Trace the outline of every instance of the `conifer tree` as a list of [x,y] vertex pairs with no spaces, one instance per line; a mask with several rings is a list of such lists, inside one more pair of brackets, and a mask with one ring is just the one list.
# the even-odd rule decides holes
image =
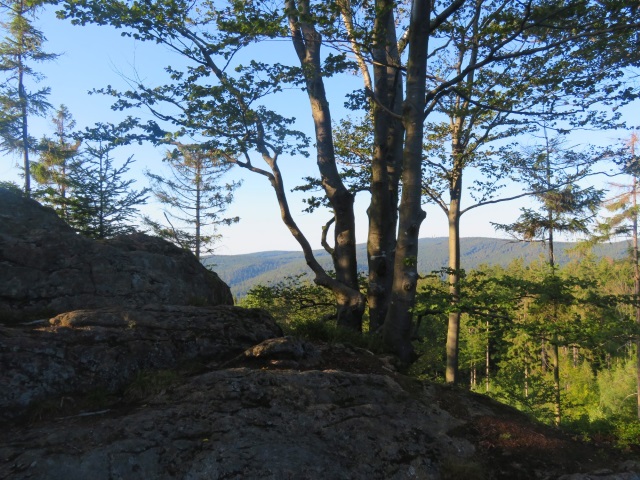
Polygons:
[[0,72],[4,77],[4,83],[0,90],[0,150],[11,153],[19,153],[23,158],[24,190],[26,195],[30,196],[31,189],[30,178],[30,153],[36,144],[29,133],[28,118],[33,115],[43,116],[51,106],[46,99],[51,89],[47,87],[32,91],[27,88],[28,78],[38,81],[43,77],[33,69],[33,63],[54,60],[58,55],[43,52],[42,46],[45,40],[43,33],[34,27],[32,22],[43,4],[43,0],[11,0],[2,4],[7,10],[7,19],[0,24],[6,35],[0,44]]
[[[119,168],[115,165],[111,154],[116,145],[106,140],[96,140],[85,145],[84,152],[72,163],[69,175],[72,199],[69,203],[69,223],[82,234],[97,239],[109,238],[118,235],[132,233],[136,230],[130,223],[132,218],[138,213],[137,207],[145,203],[147,199],[148,189],[134,190],[130,187],[136,180],[123,178],[134,161],[131,155]],[[90,132],[94,134],[100,130],[100,126]]]
[[[564,280],[558,279],[555,258],[554,241],[556,233],[588,233],[588,224],[593,221],[603,193],[593,187],[581,188],[575,181],[587,175],[593,162],[590,156],[569,150],[562,150],[562,143],[559,138],[549,138],[545,127],[544,132],[544,145],[540,148],[536,149],[524,158],[523,168],[531,182],[531,187],[540,192],[536,196],[543,207],[539,210],[523,208],[520,218],[512,224],[493,224],[498,228],[523,241],[543,241],[547,247],[549,271],[540,282],[541,295],[545,296],[550,308],[540,309],[550,326],[556,325],[563,301]],[[554,379],[555,423],[559,424],[561,420],[559,353],[560,340],[557,329],[551,328],[548,337],[542,340],[549,340]],[[572,166],[578,173],[566,173]]]
[[33,194],[42,202],[53,207],[61,218],[69,222],[68,205],[70,199],[68,192],[71,185],[69,175],[70,163],[77,154],[80,146],[80,141],[71,141],[72,131],[75,126],[75,121],[65,105],[61,105],[52,121],[55,127],[54,138],[43,137],[38,146],[40,160],[31,164],[31,174],[41,187]]
[[[621,170],[632,177],[631,183],[627,185],[617,185],[622,191],[605,203],[606,209],[614,214],[597,225],[598,226],[595,240],[600,241],[609,240],[616,235],[630,236],[632,241],[631,254],[634,271],[634,283],[635,317],[636,323],[640,326],[640,273],[638,243],[638,179],[640,175],[639,162],[636,148],[640,140],[637,132],[633,132],[628,141],[630,156],[626,158]],[[637,416],[640,421],[640,338],[636,341],[637,357]]]
[[[167,153],[165,160],[171,169],[172,178],[166,178],[147,170],[146,175],[151,180],[153,195],[170,210],[164,213],[169,226],[158,223],[147,217],[144,222],[150,226],[157,235],[175,242],[184,249],[192,251],[198,260],[203,252],[212,252],[210,247],[218,238],[214,231],[218,225],[236,223],[239,217],[221,218],[227,206],[232,202],[234,189],[240,185],[236,182],[221,183],[221,177],[231,168],[230,164],[223,162],[213,153],[195,145],[185,145],[174,141],[175,149]],[[170,219],[177,220],[181,224],[176,228]],[[211,233],[205,233],[206,227],[213,227]]]

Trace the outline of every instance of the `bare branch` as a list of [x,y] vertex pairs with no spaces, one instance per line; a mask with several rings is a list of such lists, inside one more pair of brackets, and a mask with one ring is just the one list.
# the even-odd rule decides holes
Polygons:
[[370,74],[360,46],[356,41],[355,29],[353,23],[353,19],[351,9],[351,4],[350,0],[341,0],[336,2],[340,10],[343,21],[344,21],[352,51],[355,55],[360,70],[363,77],[364,84],[366,89],[373,91],[373,88]]

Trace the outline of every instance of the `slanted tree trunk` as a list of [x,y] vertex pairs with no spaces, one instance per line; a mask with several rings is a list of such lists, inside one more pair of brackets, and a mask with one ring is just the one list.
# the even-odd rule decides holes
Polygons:
[[343,283],[329,276],[316,259],[310,244],[295,222],[291,214],[281,173],[276,158],[270,158],[265,155],[264,159],[271,169],[270,173],[237,160],[227,159],[242,167],[249,169],[268,178],[275,192],[280,209],[282,220],[301,247],[307,264],[315,275],[314,282],[332,291],[336,299],[336,303],[355,317],[359,315],[361,319],[365,306],[364,296],[359,291],[351,289]]
[[294,46],[302,68],[314,123],[317,154],[317,163],[321,177],[321,182],[334,214],[334,244],[332,256],[337,281],[347,288],[337,295],[337,321],[339,325],[358,331],[362,330],[362,318],[365,306],[359,291],[356,254],[355,219],[353,206],[354,199],[341,180],[336,163],[332,132],[331,117],[322,75],[321,53],[322,37],[312,24],[304,20],[310,17],[310,9],[309,0],[300,0],[296,6],[295,0],[287,0],[286,7]]

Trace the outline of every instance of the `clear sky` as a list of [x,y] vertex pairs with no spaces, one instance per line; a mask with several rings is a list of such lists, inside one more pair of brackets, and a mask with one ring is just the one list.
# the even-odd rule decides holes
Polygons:
[[[137,75],[151,83],[163,75],[162,68],[170,64],[175,65],[179,61],[164,47],[124,38],[113,28],[92,26],[78,27],[56,19],[51,9],[41,13],[36,23],[48,39],[43,49],[48,52],[61,54],[57,60],[36,66],[36,70],[46,75],[40,84],[51,87],[50,101],[56,108],[64,103],[75,118],[78,128],[90,127],[97,122],[118,122],[125,114],[110,110],[111,99],[98,95],[89,95],[89,90],[110,85],[124,90],[127,79]],[[244,183],[236,192],[236,200],[226,213],[241,218],[240,223],[219,229],[223,237],[216,250],[218,254],[235,254],[269,250],[299,250],[298,246],[280,219],[278,206],[272,190],[266,178],[237,170],[230,178],[242,178]],[[510,223],[520,214],[518,209],[530,200],[479,208],[462,217],[461,228],[463,236],[499,236],[489,222]],[[122,161],[132,154],[137,161],[131,175],[137,179],[136,188],[148,186],[142,170],[162,171],[162,151],[138,145],[116,152],[116,159]],[[330,217],[330,212],[304,213],[300,194],[290,194],[291,208],[296,220],[314,247],[319,249],[321,227]],[[297,128],[312,136],[313,130],[306,93],[289,90],[279,106],[287,114],[298,118]],[[280,162],[288,190],[300,184],[303,176],[317,174],[313,152],[310,158],[283,157]],[[330,99],[334,121],[347,113],[342,107],[344,93],[361,86],[359,78],[343,79],[329,81],[328,91],[333,92]],[[439,237],[447,235],[446,217],[437,207],[426,205],[427,217],[421,228],[421,237]],[[356,203],[358,242],[366,242],[366,210],[369,200],[366,194],[361,194]],[[0,179],[13,180],[21,184],[17,157],[0,158]],[[266,55],[294,55],[293,48],[287,41],[262,47]],[[37,137],[53,132],[48,118],[31,120],[32,133]],[[151,201],[144,209],[145,213],[160,219],[160,206]],[[599,136],[602,143],[618,143],[621,134],[611,132]],[[130,112],[133,116],[150,117],[147,112]],[[509,191],[517,193],[520,187],[514,186]],[[634,109],[628,109],[628,115],[635,115]]]

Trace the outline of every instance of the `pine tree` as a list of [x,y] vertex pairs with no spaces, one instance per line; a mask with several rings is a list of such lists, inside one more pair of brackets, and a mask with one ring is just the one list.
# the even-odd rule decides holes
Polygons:
[[71,161],[78,153],[80,141],[71,141],[72,131],[76,123],[65,105],[61,105],[52,121],[56,129],[53,139],[45,137],[40,141],[38,148],[40,160],[31,164],[32,177],[42,186],[33,193],[39,201],[54,208],[60,217],[69,222],[68,204],[71,199],[68,194],[70,186],[69,169]]
[[[150,226],[157,235],[175,242],[184,249],[192,251],[199,260],[202,252],[212,252],[209,246],[219,238],[214,232],[218,225],[236,223],[240,218],[220,218],[233,199],[233,192],[239,184],[235,182],[221,184],[221,177],[230,169],[231,165],[220,161],[214,153],[193,145],[185,145],[175,142],[175,149],[168,152],[165,160],[171,168],[172,178],[166,178],[148,171],[145,173],[152,182],[152,190],[156,198],[170,209],[164,213],[169,226],[164,226],[147,217],[144,222]],[[182,228],[174,228],[171,218],[181,223]],[[213,227],[211,233],[205,234],[206,227]]]
[[32,63],[54,60],[58,55],[43,52],[42,45],[46,39],[42,33],[34,27],[31,21],[44,3],[40,0],[11,0],[2,4],[8,11],[7,20],[1,23],[6,35],[0,46],[0,71],[5,77],[4,85],[0,89],[0,150],[21,154],[23,159],[24,187],[25,194],[29,197],[31,192],[30,175],[30,153],[36,144],[29,134],[28,120],[31,115],[43,116],[51,106],[46,100],[51,89],[45,88],[34,91],[28,91],[26,81],[30,77],[37,82],[43,77],[32,69]]

